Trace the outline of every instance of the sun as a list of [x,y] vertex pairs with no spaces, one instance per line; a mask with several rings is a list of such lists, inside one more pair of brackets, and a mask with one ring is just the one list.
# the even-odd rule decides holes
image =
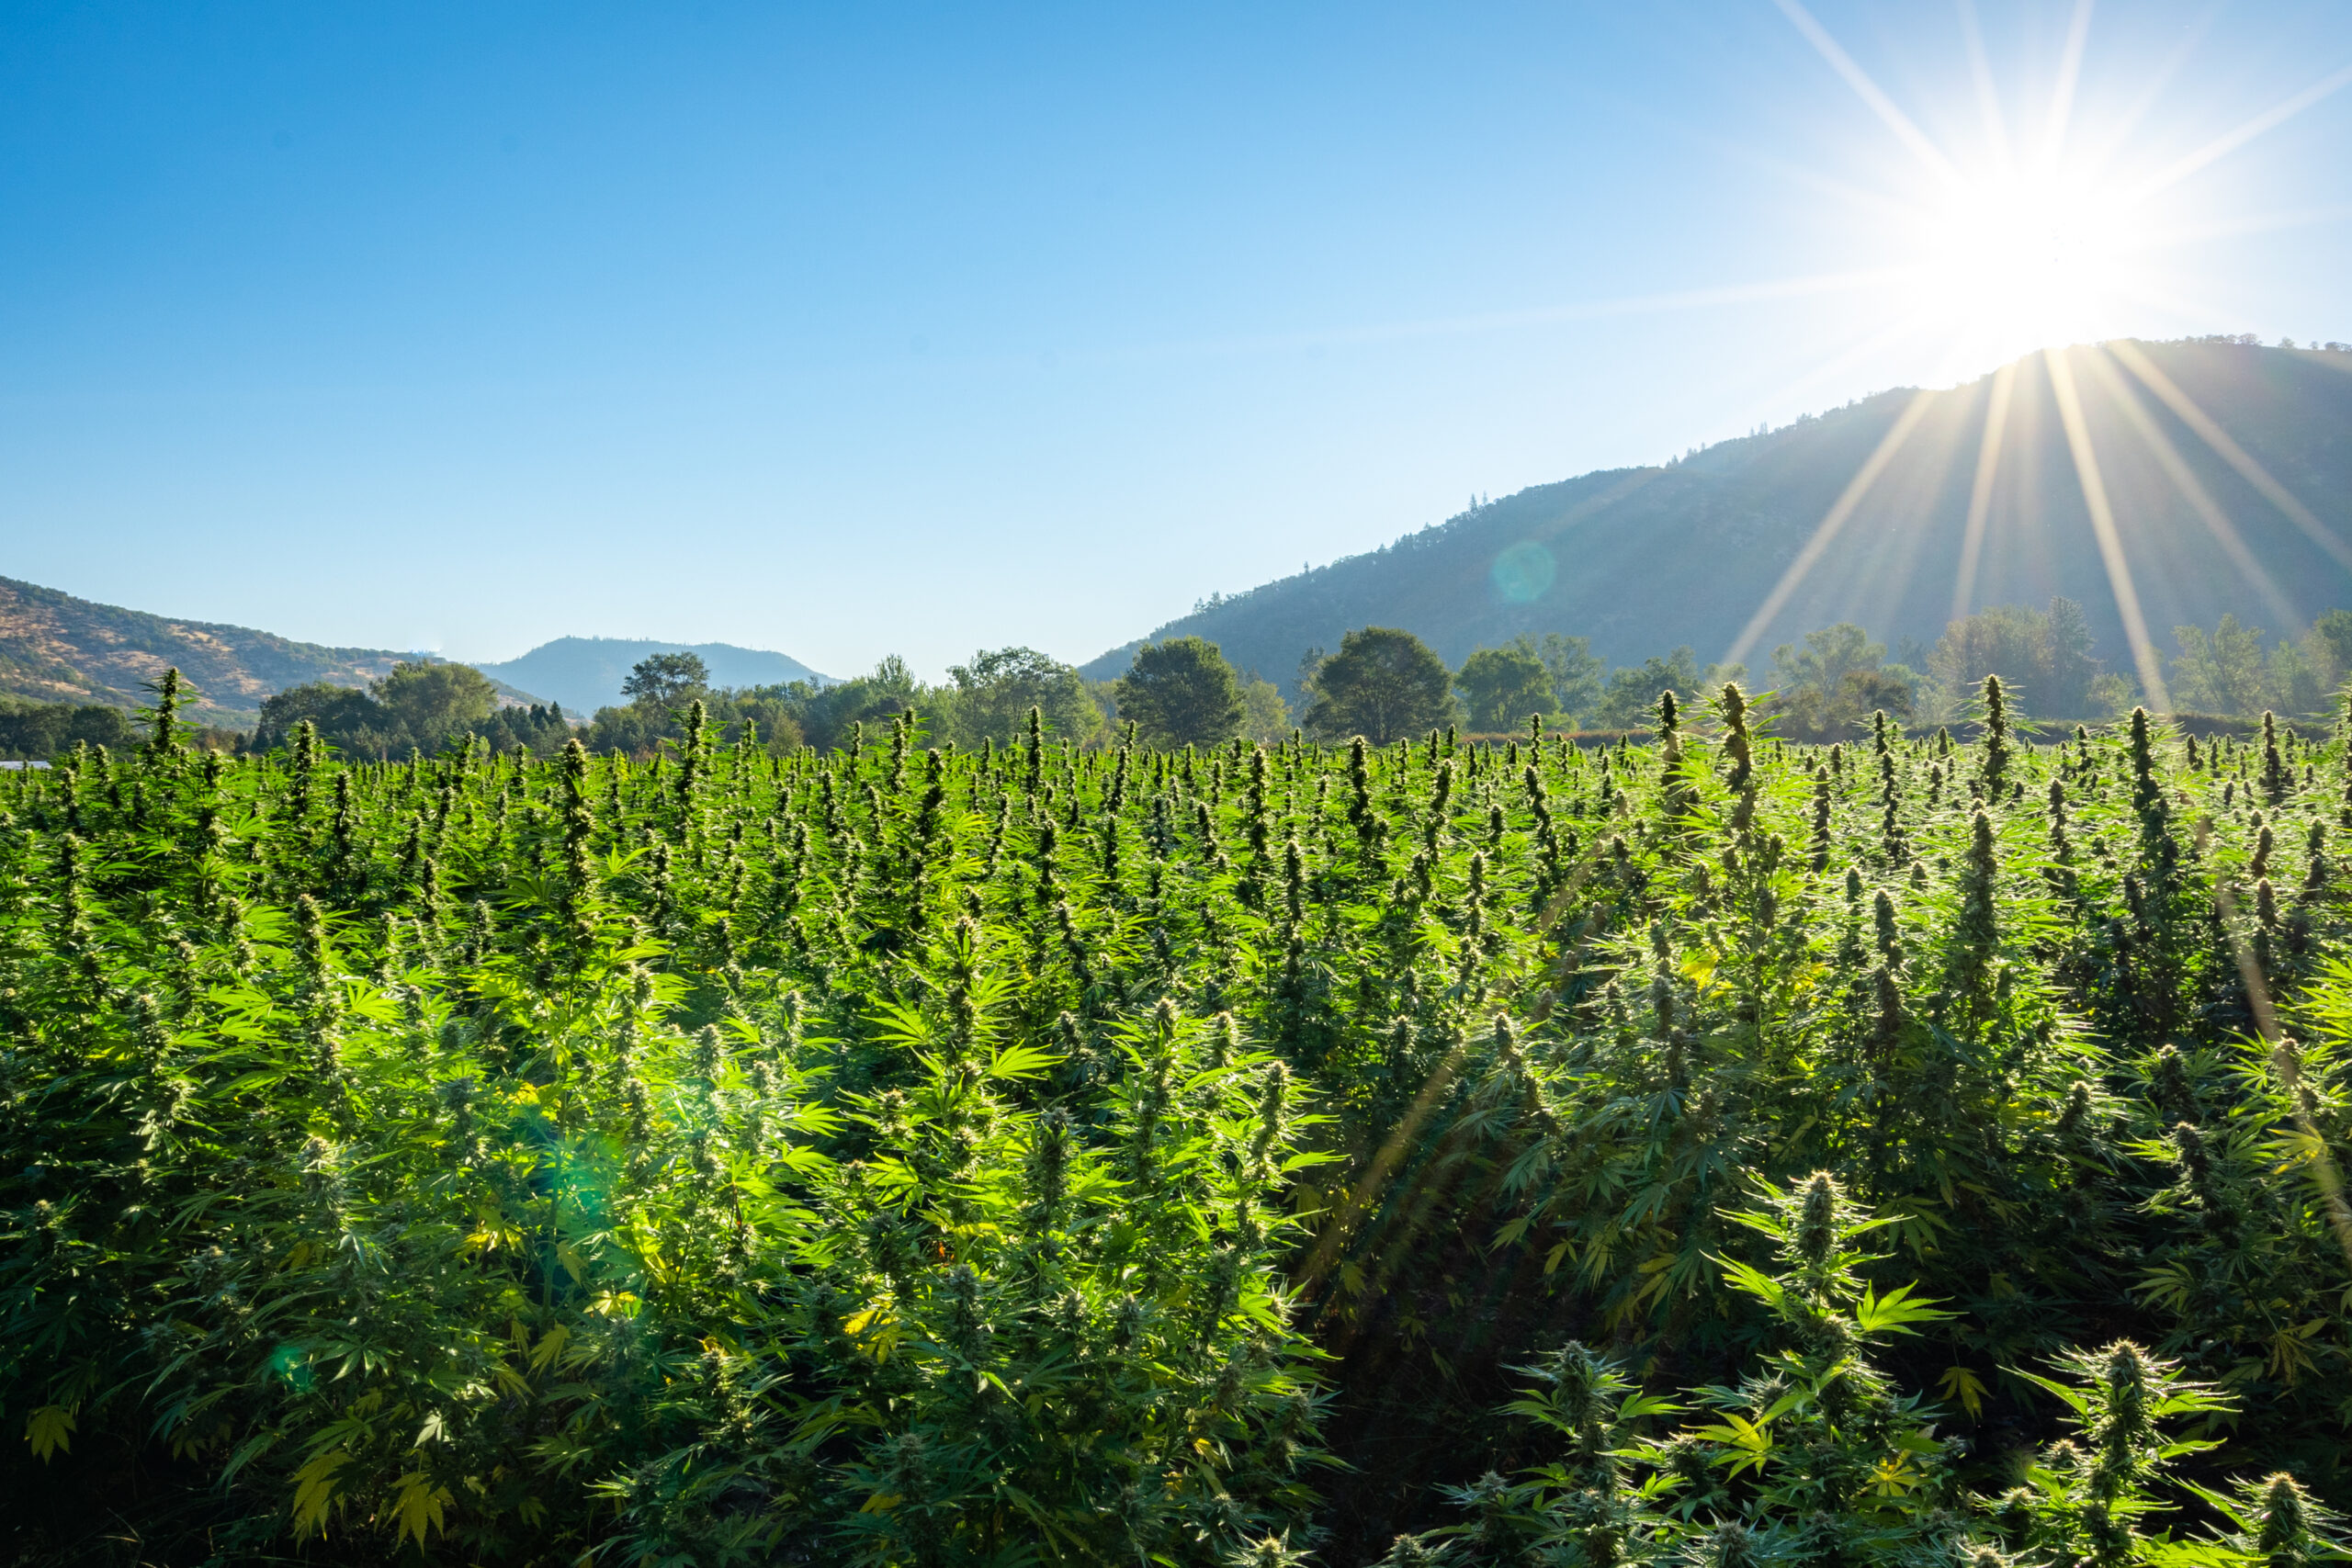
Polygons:
[[1954,359],[1967,365],[2000,364],[2039,347],[2097,340],[2104,334],[2133,291],[2132,272],[2143,241],[2124,201],[2099,179],[2052,170],[1954,176],[1917,209],[1912,220],[1914,310],[1952,336]]
[[[2162,77],[2129,100],[2082,90],[2092,3],[2076,0],[2047,93],[2005,94],[1991,69],[1973,3],[1957,7],[1976,105],[1974,131],[1951,94],[1930,100],[1932,137],[1838,42],[1800,0],[1775,0],[1781,12],[1885,128],[1901,154],[1873,165],[1901,172],[1848,186],[1871,234],[1865,253],[1882,263],[1835,280],[1878,296],[1850,324],[1851,338],[1806,378],[1815,380],[1894,347],[1941,355],[1723,656],[1726,665],[1747,659],[1842,531],[1895,454],[1951,389],[1969,389],[1961,418],[1982,411],[1951,601],[1955,619],[1976,604],[1988,534],[2000,509],[2004,466],[2041,459],[2008,454],[2011,399],[2019,386],[2047,396],[2059,422],[2142,696],[2155,712],[2168,709],[2162,659],[2150,635],[2131,558],[2158,513],[2118,507],[2101,468],[2101,443],[2135,441],[2259,593],[2295,615],[2146,402],[2164,403],[2213,454],[2323,549],[2352,560],[2352,552],[2139,350],[2153,323],[2212,321],[2206,288],[2181,252],[2205,238],[2320,221],[2317,212],[2217,213],[2208,170],[2352,83],[2352,65],[2342,65],[2201,141],[2181,139],[2186,124],[2147,123]],[[2096,423],[2085,414],[2087,397],[2118,417]]]

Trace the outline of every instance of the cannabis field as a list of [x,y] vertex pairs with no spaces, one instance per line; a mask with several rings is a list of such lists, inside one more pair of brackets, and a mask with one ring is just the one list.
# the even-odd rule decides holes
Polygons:
[[2331,1558],[2352,1429],[2352,1216],[2344,1206],[2352,760],[2341,737],[2199,742],[2139,716],[2108,733],[2024,733],[1990,686],[1969,742],[1889,731],[1838,747],[1791,747],[1756,731],[1736,688],[1663,711],[1654,743],[1587,750],[1554,736],[1193,751],[932,747],[917,714],[824,754],[717,744],[696,713],[659,761],[485,754],[345,766],[300,726],[283,752],[234,761],[185,748],[167,687],[146,739],[0,782],[0,1489],[12,1562],[972,1564],[2308,1563]]

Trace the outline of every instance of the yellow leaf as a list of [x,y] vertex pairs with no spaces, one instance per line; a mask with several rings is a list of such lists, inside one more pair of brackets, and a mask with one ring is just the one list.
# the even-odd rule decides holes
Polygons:
[[1955,1365],[1946,1370],[1939,1381],[1945,1398],[1957,1401],[1972,1419],[1981,1415],[1986,1387],[1972,1371],[1964,1366]]
[[502,1247],[512,1247],[518,1246],[523,1239],[520,1228],[493,1221],[488,1222],[466,1237],[463,1246],[467,1251],[492,1251]]
[[903,1500],[900,1495],[878,1493],[870,1496],[861,1506],[860,1513],[872,1513],[884,1512],[895,1507]]
[[567,1325],[558,1325],[548,1331],[529,1354],[529,1364],[534,1371],[543,1371],[560,1355],[571,1333]]
[[1874,1495],[1897,1496],[1913,1490],[1920,1480],[1920,1473],[1911,1466],[1908,1456],[1899,1455],[1879,1461],[1874,1468],[1871,1490]]
[[398,1529],[396,1540],[413,1536],[421,1549],[426,1540],[428,1528],[436,1532],[444,1529],[444,1510],[453,1496],[447,1488],[432,1484],[428,1476],[421,1472],[413,1472],[400,1478],[401,1490],[393,1507]]
[[46,1462],[54,1451],[70,1451],[69,1434],[75,1430],[75,1422],[72,1413],[63,1406],[52,1404],[35,1408],[28,1416],[25,1434],[36,1458]]
[[322,1531],[328,1512],[334,1500],[334,1473],[348,1461],[351,1455],[338,1448],[314,1457],[297,1471],[293,1513],[298,1540],[314,1530]]

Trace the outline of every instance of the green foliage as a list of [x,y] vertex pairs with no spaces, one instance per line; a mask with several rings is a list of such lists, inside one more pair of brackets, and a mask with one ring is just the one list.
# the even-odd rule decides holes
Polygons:
[[1318,663],[1306,683],[1314,700],[1306,716],[1305,728],[1324,739],[1340,739],[1358,733],[1376,746],[1425,734],[1448,724],[1455,715],[1451,673],[1434,653],[1408,632],[1385,627],[1366,627],[1345,634],[1340,651]]
[[370,694],[398,726],[421,744],[446,737],[468,734],[497,710],[500,699],[487,678],[467,665],[441,662],[404,662],[370,685]]
[[560,709],[550,705],[503,706],[488,679],[469,666],[436,661],[401,663],[366,690],[318,682],[288,688],[264,701],[251,747],[259,751],[285,747],[306,722],[326,744],[354,758],[384,759],[419,750],[428,754],[478,741],[497,751],[520,745],[541,756],[553,753],[572,735]]
[[1994,606],[1950,623],[1928,659],[1933,688],[1928,705],[1933,720],[1950,719],[1988,674],[2000,676],[2021,711],[2049,717],[2075,719],[2093,716],[2090,688],[2101,667],[2090,656],[2091,637],[2080,606],[2072,600],[2054,596],[2043,611],[2022,605]]
[[1524,636],[1512,645],[1534,655],[1543,662],[1551,684],[1551,701],[1548,711],[1569,719],[1592,712],[1600,702],[1607,662],[1592,653],[1589,638],[1549,633],[1539,640]]
[[1275,744],[1290,738],[1294,730],[1293,716],[1279,689],[1272,682],[1255,677],[1244,677],[1239,682],[1244,712],[1239,725],[1243,738],[1261,744]]
[[693,695],[703,694],[710,684],[707,664],[698,655],[689,651],[655,653],[637,662],[622,683],[622,692],[635,705],[666,710]]
[[2344,643],[2352,640],[2352,615],[2335,610],[2321,617],[2301,645],[2284,637],[2266,654],[2263,629],[2243,626],[2227,614],[2211,634],[2191,625],[2174,628],[2180,655],[2168,665],[2166,678],[2175,704],[2184,711],[2247,717],[2270,710],[2304,716],[2321,713],[2352,668],[2344,659]]
[[0,697],[0,756],[15,759],[46,760],[78,745],[101,746],[123,751],[139,743],[130,715],[119,708],[106,705],[33,702]]
[[1652,655],[1637,667],[1620,668],[1611,672],[1600,695],[1598,705],[1586,717],[1587,728],[1623,730],[1645,728],[1654,723],[1660,694],[1670,692],[1687,693],[1712,688],[1744,678],[1744,666],[1710,665],[1702,670],[1690,646],[1678,647],[1664,660]]
[[[1683,1403],[1643,1396],[1616,1364],[1575,1343],[1529,1371],[1550,1386],[1527,1391],[1505,1411],[1541,1423],[1566,1439],[1564,1458],[1533,1467],[1526,1483],[1455,1489],[1453,1500],[1482,1517],[1445,1533],[1476,1540],[1477,1560],[1595,1565],[1650,1560],[1696,1564],[1731,1561],[1931,1565],[1966,1560],[1967,1543],[1953,1466],[1956,1444],[1934,1435],[1935,1411],[1917,1396],[1899,1396],[1864,1352],[1874,1344],[1955,1314],[1914,1299],[1905,1286],[1878,1296],[1858,1272],[1873,1257],[1852,1245],[1862,1233],[1893,1222],[1859,1216],[1832,1176],[1820,1171],[1782,1191],[1767,1190],[1763,1208],[1729,1216],[1773,1238],[1779,1271],[1722,1259],[1731,1285],[1762,1302],[1778,1324],[1784,1345],[1761,1356],[1738,1384],[1695,1389]],[[1645,1418],[1696,1409],[1713,1417],[1673,1435],[1645,1439],[1636,1430]]]
[[1248,711],[1239,681],[1215,644],[1189,636],[1145,645],[1137,650],[1131,669],[1114,684],[1120,718],[1136,724],[1140,739],[1156,748],[1218,744],[1232,739],[1240,732]]
[[1522,647],[1481,649],[1471,654],[1453,681],[1462,694],[1469,728],[1475,732],[1489,733],[1507,732],[1522,727],[1531,715],[1540,716],[1555,711],[1551,676],[1541,658]]
[[2211,1416],[2231,1409],[2231,1401],[2130,1341],[2119,1341],[2098,1351],[2071,1350],[2058,1359],[2066,1382],[2028,1372],[2018,1374],[2060,1398],[2069,1410],[2075,1435],[2052,1445],[2026,1464],[2022,1483],[2001,1498],[1998,1519],[2012,1546],[2033,1553],[2035,1558],[2109,1568],[2180,1555],[2157,1519],[2175,1508],[2162,1483],[2179,1458],[2220,1446],[2213,1440],[2179,1440],[2163,1428],[2167,1420],[2190,1416]]
[[1849,622],[1807,635],[1803,645],[1782,645],[1774,650],[1770,710],[1778,719],[1778,732],[1792,739],[1824,741],[1856,739],[1868,728],[1872,713],[1883,712],[1901,722],[1912,717],[1917,676],[1904,666],[1887,664],[1884,646],[1871,641],[1863,628]]
[[2348,674],[2352,674],[2352,610],[2330,609],[2315,618],[2312,626],[2309,648],[2313,665],[2324,671],[2324,682],[2330,686],[2337,684]]
[[708,689],[707,670],[699,656],[688,651],[650,654],[635,664],[622,684],[633,699],[627,706],[600,708],[585,733],[588,749],[644,758],[684,741],[689,707],[699,704],[706,723],[724,745],[757,744],[774,754],[803,744],[802,720],[811,705],[832,694],[797,682],[786,688],[762,687],[718,692]]
[[776,702],[807,743],[823,751],[848,742],[854,726],[877,724],[907,711],[936,707],[939,694],[922,687],[901,659],[894,655],[883,658],[870,673],[825,686],[797,680],[779,687],[755,687],[740,694],[744,698]]
[[973,750],[991,741],[1001,747],[1019,737],[1032,709],[1041,712],[1048,732],[1078,745],[1098,740],[1108,728],[1101,710],[1078,671],[1034,649],[1019,647],[977,652],[968,664],[950,668],[954,699],[947,705],[955,739]]
[[1838,690],[1849,673],[1878,671],[1886,662],[1886,647],[1871,640],[1864,628],[1852,623],[1841,623],[1806,635],[1802,646],[1786,643],[1773,649],[1772,688],[1787,696],[1804,691],[1826,696]]
[[[2346,753],[2274,722],[2258,741],[2189,740],[2154,720],[2046,739],[2014,722],[2006,682],[1982,687],[1983,737],[1788,745],[1728,682],[1709,702],[1657,701],[1655,746],[1404,734],[1381,744],[1075,745],[1039,711],[975,748],[946,744],[947,705],[846,718],[828,750],[781,746],[727,694],[691,698],[642,755],[459,748],[407,762],[336,750],[301,716],[272,753],[232,759],[187,750],[159,691],[150,736],[0,777],[0,1464],[11,1560],[978,1563],[2088,1561],[2324,1562],[2346,1490],[2352,1002]],[[832,714],[917,694],[903,670],[877,671]],[[765,692],[795,723],[831,694]]]

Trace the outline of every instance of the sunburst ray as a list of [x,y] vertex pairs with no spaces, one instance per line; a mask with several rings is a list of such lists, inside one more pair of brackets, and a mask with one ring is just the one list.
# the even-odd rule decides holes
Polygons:
[[1972,487],[1950,617],[1956,620],[1969,615],[2007,423],[2017,367],[2013,363],[2001,367],[1994,376]]
[[1940,394],[1932,390],[1920,390],[1912,399],[1847,486],[1724,655],[1724,663],[1737,663],[1745,660],[1760,637],[1849,521],[1856,508]]
[[2194,474],[2169,436],[2155,423],[2119,373],[2110,355],[2098,347],[2086,351],[2086,359],[2103,389],[2146,446],[2151,455],[2242,575],[2261,594],[2277,618],[2289,626],[2299,626],[2302,619],[2272,576],[2256,558],[2234,524]]
[[2070,362],[2070,349],[2053,348],[2043,350],[2052,389],[2097,543],[2145,698],[2158,712],[2169,712],[2171,705],[2163,679],[2161,659],[2151,639],[2084,413]]
[[1992,159],[1998,166],[2007,166],[2012,159],[2007,130],[1973,0],[1956,0],[1979,112]]
[[2041,157],[2045,164],[2054,164],[2060,157],[2070,129],[2093,10],[2093,0],[2076,0],[2063,50],[2049,119],[2044,130]]
[[2232,129],[2162,170],[2133,191],[2131,200],[2134,206],[2177,184],[2352,83],[2352,66],[2348,64]]
[[2150,359],[2137,344],[2125,340],[2107,345],[2109,351],[2216,453],[2314,543],[2346,570],[2352,570],[2352,548],[2332,533],[2322,521],[2225,432]]
[[1961,184],[1962,175],[1949,158],[1892,100],[1798,0],[1775,0],[1779,7],[1814,48],[1924,166],[1948,184]]

